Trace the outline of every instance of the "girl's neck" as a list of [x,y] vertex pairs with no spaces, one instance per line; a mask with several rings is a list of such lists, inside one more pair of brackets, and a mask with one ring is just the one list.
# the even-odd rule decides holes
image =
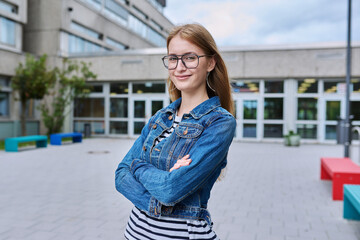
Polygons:
[[210,98],[208,96],[206,92],[205,90],[205,92],[193,94],[187,94],[183,92],[182,93],[182,99],[181,104],[178,110],[177,114],[180,118],[183,114],[189,113],[192,110],[197,106]]

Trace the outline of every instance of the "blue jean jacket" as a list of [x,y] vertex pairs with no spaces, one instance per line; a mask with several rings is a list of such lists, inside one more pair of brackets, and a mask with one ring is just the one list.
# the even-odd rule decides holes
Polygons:
[[[177,100],[164,109],[158,111],[149,121],[142,130],[141,134],[125,157],[119,165],[115,173],[115,188],[141,210],[146,211],[148,215],[156,217],[162,216],[187,219],[204,219],[211,225],[210,214],[207,209],[207,205],[211,190],[221,171],[227,165],[227,154],[231,143],[233,139],[236,126],[236,121],[232,115],[220,106],[219,97],[212,97],[195,108],[188,114],[184,114],[182,120],[171,135],[154,146],[155,139],[172,126],[176,112],[180,105],[181,99]],[[189,166],[184,166],[169,173],[170,168],[181,158],[188,154],[192,160]]]

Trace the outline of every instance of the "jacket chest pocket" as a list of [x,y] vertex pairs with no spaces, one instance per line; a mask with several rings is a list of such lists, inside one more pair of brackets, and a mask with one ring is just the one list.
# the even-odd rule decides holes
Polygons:
[[195,124],[190,124],[182,123],[184,124],[179,123],[181,124],[175,129],[175,133],[176,133],[178,137],[188,139],[192,139],[196,138],[200,136],[203,130],[203,128],[201,125]]
[[192,124],[180,123],[178,127],[175,129],[175,133],[178,140],[176,147],[174,150],[174,155],[172,160],[171,165],[175,164],[176,160],[181,158],[187,154],[188,154],[192,147],[198,139],[202,133],[204,128],[200,125],[196,124]]

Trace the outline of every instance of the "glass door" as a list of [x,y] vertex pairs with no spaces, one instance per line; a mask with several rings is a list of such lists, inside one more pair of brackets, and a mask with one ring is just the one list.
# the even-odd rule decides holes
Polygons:
[[259,136],[258,131],[259,133],[259,125],[260,125],[258,121],[259,117],[259,106],[260,102],[258,98],[235,98],[235,104],[237,124],[236,139],[246,139],[250,140],[252,139],[256,140]]
[[325,103],[325,140],[336,140],[336,127],[338,118],[341,117],[341,101],[339,100],[326,100]]
[[142,129],[149,120],[158,110],[162,109],[165,105],[165,101],[164,99],[154,98],[147,98],[141,97],[143,98],[134,98],[133,97],[131,109],[132,108],[131,114],[132,116],[131,135],[140,135]]

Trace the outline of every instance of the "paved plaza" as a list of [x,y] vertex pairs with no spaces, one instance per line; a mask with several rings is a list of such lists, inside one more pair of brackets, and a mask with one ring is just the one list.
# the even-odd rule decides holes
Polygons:
[[[26,148],[17,153],[0,152],[0,240],[91,240],[101,239],[108,240],[123,239],[123,233],[132,204],[116,191],[114,185],[114,172],[118,164],[132,144],[134,140],[104,138],[86,139],[80,144],[67,143],[62,146],[49,146],[43,149]],[[320,181],[320,156],[342,157],[344,147],[336,145],[303,145],[299,147],[285,147],[281,144],[265,143],[245,143],[233,142],[228,157],[228,165],[225,179],[215,184],[210,201],[209,207],[214,223],[214,228],[221,240],[332,240],[351,240],[360,239],[360,222],[344,220],[342,216],[343,201],[333,201],[331,193],[331,181]]]

